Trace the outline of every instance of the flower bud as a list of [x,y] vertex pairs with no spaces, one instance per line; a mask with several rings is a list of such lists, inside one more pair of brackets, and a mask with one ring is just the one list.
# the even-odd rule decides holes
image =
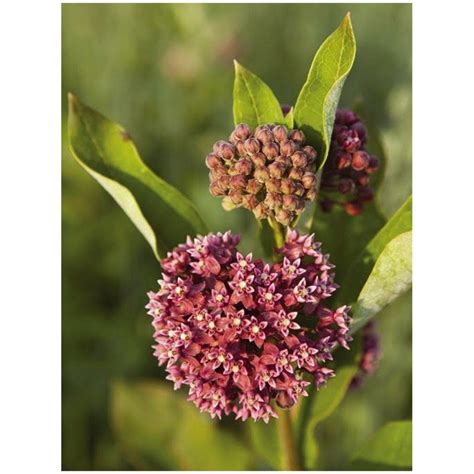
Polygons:
[[284,195],[283,198],[283,208],[290,211],[295,211],[298,205],[298,203],[299,199],[294,195]]
[[357,171],[361,171],[365,169],[369,164],[369,155],[364,151],[358,150],[360,151],[355,152],[352,157],[352,161],[351,165],[353,169]]
[[295,129],[290,132],[289,137],[292,140],[296,143],[298,144],[302,144],[305,140],[305,136],[303,132],[301,130]]
[[280,143],[280,154],[283,156],[290,156],[295,152],[296,148],[295,142],[294,142],[290,140],[285,140]]
[[273,135],[276,141],[281,142],[287,140],[288,134],[288,130],[285,126],[281,125],[278,125],[274,127],[273,131]]
[[317,195],[316,189],[314,188],[310,188],[312,189],[308,189],[306,192],[305,198],[310,201],[314,201]]
[[266,162],[266,158],[264,154],[260,152],[257,153],[251,156],[251,159],[255,166],[257,167],[261,167],[265,166]]
[[304,170],[305,169],[301,168],[292,167],[289,172],[288,177],[294,180],[301,180],[304,174]]
[[343,109],[338,109],[336,112],[336,121],[344,125],[351,125],[359,120],[359,119],[356,113],[348,109],[341,108]]
[[359,138],[362,143],[365,143],[367,140],[367,132],[366,128],[363,123],[359,120],[358,121],[353,124],[352,124],[351,128],[356,131]]
[[259,182],[255,179],[250,179],[249,181],[248,179],[246,190],[249,194],[253,194],[255,195],[262,189],[263,185],[263,184]]
[[279,193],[273,192],[268,192],[266,196],[264,201],[266,205],[269,209],[274,209],[282,206],[282,201],[283,203],[282,197]]
[[302,151],[297,151],[291,155],[291,159],[293,166],[303,168],[307,166],[307,164],[308,160],[306,154]]
[[283,114],[283,116],[286,116],[290,111],[292,107],[291,105],[287,104],[281,104],[281,110]]
[[338,185],[338,190],[343,194],[345,194],[353,192],[355,188],[355,184],[353,180],[349,178],[344,178],[342,179],[341,179]]
[[266,126],[259,126],[255,131],[255,135],[254,133],[255,138],[259,140],[262,144],[267,144],[273,142],[274,137],[272,131]]
[[356,216],[360,214],[362,211],[362,203],[357,200],[353,200],[355,201],[348,201],[344,203],[344,209],[346,213],[352,216]]
[[280,192],[281,186],[281,182],[279,179],[275,178],[271,178],[265,182],[265,186],[267,191],[270,192]]
[[254,138],[248,138],[244,143],[245,148],[248,153],[252,155],[259,152],[260,150],[260,144],[258,140]]
[[273,162],[268,166],[268,170],[271,177],[274,178],[282,178],[286,170],[286,166],[281,163]]
[[293,194],[295,191],[295,185],[293,180],[288,178],[283,178],[281,181],[281,192],[284,194]]
[[301,179],[303,185],[306,189],[310,189],[314,187],[316,183],[316,177],[314,173],[310,172],[306,172]]
[[221,160],[216,154],[212,153],[210,154],[208,154],[205,161],[206,165],[209,169],[214,169],[218,167],[222,164]]
[[246,178],[242,175],[236,175],[231,177],[229,186],[231,190],[243,190],[247,187],[247,182]]
[[248,175],[252,173],[253,167],[252,161],[246,158],[241,158],[240,160],[235,163],[234,167],[236,171],[240,174],[247,176]]
[[257,167],[254,172],[254,176],[256,180],[262,183],[263,183],[268,180],[270,176],[269,175],[268,169],[265,167]]
[[272,142],[269,142],[263,146],[263,152],[269,160],[272,160],[276,158],[279,154],[279,147],[276,143]]
[[225,190],[223,190],[217,181],[212,181],[209,186],[209,190],[210,194],[216,197],[225,195]]
[[303,151],[306,155],[308,160],[308,164],[310,164],[314,163],[317,157],[317,153],[315,149],[311,146],[305,146],[303,149]]
[[234,136],[238,138],[239,140],[244,141],[250,136],[251,132],[251,131],[250,127],[246,124],[241,123],[237,125],[233,132]]
[[369,159],[369,163],[366,169],[366,171],[367,173],[372,174],[376,172],[379,166],[379,161],[377,157],[373,155],[370,155]]
[[294,194],[301,197],[304,196],[305,192],[305,189],[303,185],[300,181],[294,181],[294,188],[295,186]]
[[373,190],[370,186],[367,186],[359,188],[358,193],[358,197],[361,201],[365,202],[369,202],[373,200],[374,194]]
[[253,210],[253,212],[256,218],[259,219],[264,219],[268,217],[268,211],[264,204],[263,203],[259,203]]
[[225,160],[229,160],[233,158],[235,156],[236,150],[235,146],[230,143],[223,141],[218,141],[214,146],[213,151],[214,149],[214,153],[220,156]]
[[349,152],[353,152],[359,148],[360,144],[360,140],[355,130],[349,130],[340,133],[338,137],[338,141],[345,150]]
[[232,203],[236,205],[240,205],[242,202],[242,198],[243,196],[241,191],[236,189],[234,190],[229,191],[228,196],[232,202]]
[[225,196],[222,200],[221,204],[225,211],[230,211],[236,208],[237,206],[234,204],[229,196]]
[[361,186],[367,186],[369,182],[369,176],[365,173],[361,173],[357,178],[357,183]]
[[255,195],[244,195],[242,199],[243,206],[248,209],[253,210],[259,203]]
[[238,156],[243,156],[246,154],[246,150],[245,146],[244,141],[240,140],[235,142],[235,147],[236,145],[237,153],[240,155]]
[[291,212],[284,209],[279,209],[276,213],[275,217],[278,222],[282,224],[288,226],[291,222],[293,217]]
[[338,169],[342,169],[346,168],[350,166],[352,161],[352,155],[349,153],[345,152],[341,152],[338,156],[336,160],[336,164]]

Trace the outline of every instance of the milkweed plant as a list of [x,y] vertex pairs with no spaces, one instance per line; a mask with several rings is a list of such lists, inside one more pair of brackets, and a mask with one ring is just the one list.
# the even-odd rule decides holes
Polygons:
[[[221,202],[224,213],[240,207],[253,214],[260,243],[249,254],[239,250],[240,235],[225,229],[209,229],[205,217],[182,192],[155,174],[141,159],[127,131],[69,94],[69,144],[75,158],[111,195],[149,243],[162,268],[155,287],[148,290],[146,308],[151,321],[150,339],[153,343],[153,355],[166,372],[166,382],[160,382],[157,388],[141,387],[156,405],[171,398],[176,409],[171,431],[184,452],[175,451],[168,468],[180,469],[180,457],[191,456],[189,469],[220,468],[244,469],[252,467],[252,457],[275,469],[316,469],[318,457],[315,427],[335,410],[348,390],[359,388],[376,367],[382,351],[373,318],[387,305],[411,286],[411,198],[388,220],[378,208],[377,191],[381,187],[386,158],[375,127],[364,122],[362,111],[339,107],[340,93],[355,60],[356,44],[349,13],[336,30],[323,42],[313,59],[308,75],[293,106],[282,105],[267,84],[236,61],[233,100],[234,129],[209,147],[208,155],[202,157],[202,165],[209,169],[209,193]],[[356,453],[347,466],[361,468],[375,459],[390,468],[411,466],[409,420],[386,425],[371,445]],[[336,218],[345,223],[339,240],[352,249],[349,261],[335,267],[338,255],[325,253],[332,237],[328,231]],[[181,417],[194,420],[193,429],[206,434],[201,442],[206,459],[196,454],[195,440],[186,434]],[[224,430],[218,420],[242,420],[244,430]],[[156,450],[162,444],[170,440],[156,439]],[[393,459],[392,452],[403,453]]]

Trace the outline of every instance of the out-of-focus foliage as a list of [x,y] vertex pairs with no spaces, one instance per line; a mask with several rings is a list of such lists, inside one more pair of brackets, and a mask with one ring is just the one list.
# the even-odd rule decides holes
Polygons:
[[[242,249],[255,249],[257,228],[252,214],[243,210],[224,213],[219,202],[207,192],[208,181],[204,158],[213,142],[227,136],[232,128],[233,58],[264,79],[283,103],[294,104],[316,49],[349,9],[358,45],[357,57],[342,94],[341,105],[350,106],[363,98],[365,116],[379,127],[387,153],[386,177],[379,191],[381,208],[388,216],[404,202],[411,189],[411,5],[277,4],[199,5],[64,4],[63,9],[62,97],[63,103],[63,433],[62,468],[111,470],[136,468],[124,454],[109,421],[111,382],[118,378],[130,382],[144,378],[164,378],[153,357],[150,318],[145,314],[146,290],[155,288],[160,269],[149,247],[112,199],[73,161],[66,144],[67,91],[72,91],[87,103],[126,126],[147,165],[192,200],[213,231],[230,229],[244,234]],[[409,293],[390,305],[379,318],[384,356],[376,373],[359,390],[350,393],[335,412],[317,427],[320,468],[340,468],[386,421],[411,418],[411,301]],[[234,431],[243,427],[229,419],[224,421],[225,428]]]

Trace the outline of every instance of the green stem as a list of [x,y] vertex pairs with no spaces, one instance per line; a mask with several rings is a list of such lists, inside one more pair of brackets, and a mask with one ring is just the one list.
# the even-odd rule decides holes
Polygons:
[[301,470],[301,467],[298,454],[292,420],[290,409],[280,409],[278,415],[278,429],[280,438],[280,442],[283,450],[283,466],[284,470],[294,471]]
[[285,242],[286,228],[275,220],[269,218],[268,220],[270,225],[273,230],[275,245],[277,248],[283,246]]

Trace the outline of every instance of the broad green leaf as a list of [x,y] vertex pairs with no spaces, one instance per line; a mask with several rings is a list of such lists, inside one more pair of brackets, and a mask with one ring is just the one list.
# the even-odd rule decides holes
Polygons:
[[336,282],[339,283],[343,282],[348,271],[356,258],[364,249],[370,241],[384,225],[386,220],[377,207],[376,203],[372,202],[364,207],[364,211],[358,216],[351,216],[346,213],[343,208],[337,206],[328,213],[324,213],[319,209],[315,210],[311,231],[315,233],[316,240],[322,242],[322,248],[325,253],[329,253],[331,263],[335,264]]
[[284,120],[285,125],[290,129],[293,129],[294,127],[294,109],[295,108],[291,107],[290,111],[285,115]]
[[337,301],[347,303],[356,300],[362,288],[373,268],[376,260],[389,242],[397,235],[412,230],[412,200],[410,196],[406,201],[370,241],[362,252],[357,255],[349,266],[342,279],[337,280],[341,284],[341,288],[337,294]]
[[130,384],[119,382],[112,386],[111,412],[113,429],[127,459],[138,469],[153,470],[167,469],[172,470],[246,470],[251,460],[248,450],[229,432],[223,430],[206,414],[202,413],[190,402],[166,385],[154,382],[145,382]]
[[351,349],[348,353],[342,349],[338,350],[335,357],[335,370],[336,376],[328,381],[326,386],[317,391],[313,391],[308,398],[304,401],[304,405],[299,413],[298,428],[298,444],[301,446],[306,469],[314,469],[316,466],[318,451],[317,441],[315,435],[315,430],[316,426],[331,415],[337,408],[344,398],[351,382],[357,372],[360,358],[360,341],[358,337],[351,345]]
[[186,236],[206,232],[206,226],[191,202],[175,188],[153,173],[141,159],[134,144],[125,129],[82,103],[69,93],[69,115],[68,130],[70,147],[74,156],[87,172],[99,182],[111,195],[143,235],[152,248],[157,258],[164,256],[168,250],[185,240]]
[[388,423],[381,428],[370,441],[370,442],[357,452],[348,465],[348,470],[355,470],[359,471],[370,470],[407,471],[412,469],[412,421],[396,421]]
[[236,61],[234,61],[235,69],[235,75],[233,95],[233,112],[235,125],[241,123],[245,123],[254,128],[261,124],[274,123],[281,124],[286,123],[278,100],[268,85],[263,82],[260,78],[242,66]]
[[277,425],[277,420],[272,418],[268,424],[250,421],[246,422],[248,428],[251,441],[257,455],[262,459],[264,463],[276,470],[282,469],[283,458],[282,457],[282,450]]
[[360,293],[356,305],[353,309],[354,318],[351,330],[351,332],[355,332],[391,302],[411,288],[412,282],[412,232],[410,231],[399,235],[389,242],[378,258],[370,275]]
[[310,143],[317,148],[320,159],[320,168],[324,165],[328,152],[336,110],[345,80],[351,69],[355,58],[356,46],[349,12],[339,26],[321,45],[314,58],[306,81],[297,99],[294,112],[296,126],[304,131]]

